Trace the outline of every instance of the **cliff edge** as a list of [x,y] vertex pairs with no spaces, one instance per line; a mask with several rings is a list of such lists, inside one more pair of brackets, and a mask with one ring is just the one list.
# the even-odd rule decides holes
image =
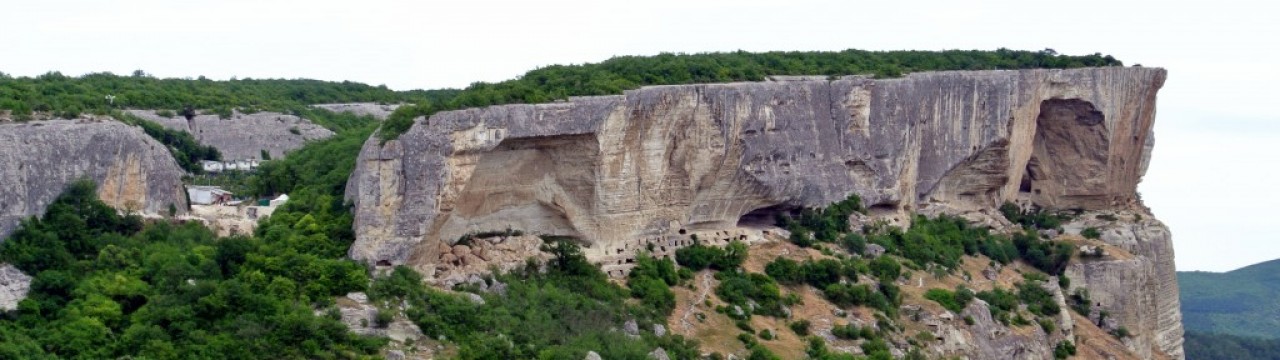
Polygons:
[[167,214],[172,206],[179,215],[187,212],[187,199],[181,178],[184,174],[165,146],[149,137],[139,128],[113,121],[51,120],[20,123],[0,124],[0,183],[6,184],[0,188],[0,240],[11,233],[25,218],[42,215],[47,207],[63,192],[69,183],[85,177],[92,179],[98,184],[98,195],[105,202],[115,208],[152,214]]
[[[1052,208],[1136,212],[1146,217],[1124,228],[1103,228],[1114,235],[1102,239],[1132,252],[1133,259],[1082,263],[1068,271],[1090,289],[1107,292],[1105,308],[1137,335],[1124,344],[1141,358],[1182,357],[1180,318],[1169,233],[1141,204],[1135,193],[1150,156],[1156,96],[1167,74],[1159,68],[1090,68],[1066,70],[977,71],[918,73],[898,79],[844,78],[824,81],[805,77],[769,82],[646,87],[617,96],[585,97],[552,104],[498,106],[440,113],[418,122],[398,139],[382,143],[375,135],[364,145],[346,193],[356,207],[356,239],[349,256],[377,266],[409,264],[430,278],[485,252],[452,245],[465,234],[511,230],[575,237],[585,242],[584,253],[611,275],[627,272],[637,250],[648,248],[656,255],[668,255],[696,235],[705,242],[764,239],[776,214],[804,207],[822,207],[856,193],[874,217],[905,226],[912,213],[948,213],[997,224],[1004,220],[996,209],[1006,201]],[[1123,268],[1124,278],[1102,277],[1108,266]]]
[[222,155],[223,160],[239,160],[254,159],[263,160],[261,154],[266,151],[273,160],[283,158],[289,152],[303,146],[307,141],[320,140],[333,136],[334,132],[301,117],[273,112],[261,112],[250,114],[234,111],[232,117],[224,119],[215,114],[207,114],[197,115],[190,119],[180,116],[163,117],[156,110],[127,110],[131,114],[159,124],[169,129],[189,132],[202,144],[215,147]]

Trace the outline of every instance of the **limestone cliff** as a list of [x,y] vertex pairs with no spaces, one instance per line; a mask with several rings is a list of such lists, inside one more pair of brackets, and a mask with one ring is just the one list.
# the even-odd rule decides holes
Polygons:
[[17,309],[18,305],[26,296],[29,291],[32,278],[11,265],[0,263],[0,312]]
[[[874,217],[905,224],[910,213],[957,213],[973,218],[999,218],[996,208],[1006,200],[1055,208],[1142,211],[1135,192],[1150,155],[1156,96],[1166,77],[1165,70],[1152,68],[1097,68],[1089,69],[917,73],[896,80],[852,77],[830,80],[801,77],[769,82],[646,87],[617,96],[576,98],[553,104],[499,106],[440,113],[417,123],[395,141],[368,140],[348,184],[347,197],[356,204],[356,241],[349,256],[377,265],[409,264],[433,278],[448,246],[465,234],[509,229],[576,237],[586,242],[585,254],[613,275],[628,270],[636,250],[651,247],[661,256],[690,243],[691,234],[710,242],[763,238],[774,214],[796,208],[823,206],[857,193]],[[1141,336],[1125,344],[1143,358],[1159,355],[1181,358],[1181,332],[1168,231],[1150,220],[1133,233],[1135,263],[1123,263],[1135,277],[1105,281],[1092,278],[1106,262],[1073,269],[1088,288],[1098,283],[1113,304],[1124,304],[1124,326]]]
[[0,182],[5,185],[0,187],[0,240],[12,232],[24,218],[41,215],[70,182],[87,177],[99,184],[98,194],[102,200],[113,207],[153,214],[167,214],[171,205],[180,213],[186,213],[187,201],[181,178],[184,172],[163,145],[147,136],[141,129],[114,121],[87,121],[54,120],[0,125]]
[[261,112],[250,114],[235,112],[231,118],[224,119],[217,115],[209,114],[198,115],[189,120],[181,116],[169,117],[159,116],[154,110],[130,110],[129,113],[160,124],[170,129],[185,131],[193,134],[200,143],[217,148],[225,160],[261,159],[261,151],[266,150],[272,158],[281,158],[288,152],[303,146],[306,141],[323,139],[335,135],[332,131],[297,116],[271,112]]
[[[1080,261],[1067,268],[1065,274],[1073,280],[1072,289],[1083,288],[1091,294],[1096,312],[1107,311],[1116,322],[1100,324],[1104,327],[1149,330],[1134,332],[1134,336],[1125,339],[1125,344],[1142,358],[1151,358],[1161,352],[1182,359],[1183,332],[1171,234],[1168,228],[1142,208],[1125,211],[1098,213],[1087,213],[1063,227],[1067,233],[1079,233],[1088,228],[1096,228],[1101,234],[1099,240],[1109,248],[1104,256],[1081,257]],[[1101,320],[1093,313],[1094,320]]]
[[380,120],[384,120],[390,116],[393,112],[401,106],[400,104],[357,103],[336,103],[334,104],[319,104],[311,105],[311,107],[327,110],[333,112],[340,112],[350,113],[359,116],[370,116]]

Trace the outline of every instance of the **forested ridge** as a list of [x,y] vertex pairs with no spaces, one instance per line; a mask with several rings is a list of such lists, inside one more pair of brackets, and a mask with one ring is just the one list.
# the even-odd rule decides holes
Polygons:
[[1280,294],[1280,260],[1273,260],[1222,273],[1200,272],[1177,272],[1184,326],[1190,331],[1270,338],[1280,338],[1280,306],[1274,301]]
[[1271,339],[1256,337],[1209,333],[1194,331],[1186,331],[1184,347],[1187,360],[1251,360],[1280,359],[1280,339]]
[[34,112],[47,113],[64,118],[73,118],[83,113],[106,115],[115,109],[204,110],[213,113],[229,114],[232,108],[243,112],[272,111],[291,113],[302,111],[310,104],[358,102],[407,103],[444,99],[453,94],[455,90],[428,90],[394,91],[382,86],[373,86],[352,82],[332,82],[303,79],[239,79],[217,81],[201,77],[194,79],[156,78],[140,70],[126,76],[104,73],[93,73],[80,76],[68,76],[58,72],[51,72],[33,77],[13,77],[0,72],[0,110],[9,110],[17,120],[28,119]]
[[[718,270],[716,295],[732,304],[760,305],[734,319],[778,315],[795,300],[778,283],[819,288],[834,304],[867,306],[891,324],[903,297],[892,281],[904,272],[931,269],[950,273],[961,254],[984,254],[1001,263],[1022,260],[1053,275],[1061,271],[1062,253],[1055,245],[992,235],[951,218],[924,219],[906,232],[880,228],[846,232],[840,218],[861,209],[856,198],[782,220],[782,225],[815,233],[792,239],[803,246],[827,247],[861,255],[869,242],[883,246],[890,254],[873,261],[850,257],[825,262],[772,264],[766,273],[750,273],[740,268],[748,250],[740,243],[721,248],[698,245],[679,251],[676,262],[642,256],[624,286],[611,281],[584,258],[573,239],[547,239],[544,249],[552,258],[485,280],[509,285],[506,294],[484,293],[485,306],[451,292],[423,286],[417,272],[401,267],[386,276],[370,276],[365,265],[344,258],[354,238],[351,212],[342,195],[362,144],[380,124],[372,118],[317,113],[317,122],[338,132],[333,138],[309,143],[282,159],[266,161],[257,173],[243,178],[243,185],[255,194],[289,193],[291,199],[248,236],[218,238],[200,225],[144,221],[135,215],[121,215],[95,199],[92,182],[77,182],[40,217],[32,218],[0,246],[0,258],[34,277],[31,294],[13,311],[0,315],[0,359],[57,358],[291,358],[342,359],[376,357],[387,339],[354,336],[335,318],[334,297],[361,290],[381,304],[409,304],[404,315],[460,358],[515,358],[582,359],[590,349],[607,358],[642,358],[658,346],[678,360],[699,357],[697,341],[647,330],[664,322],[674,308],[673,286],[691,286],[693,270]],[[543,102],[567,96],[611,94],[642,85],[753,80],[776,74],[874,74],[888,77],[919,70],[1102,66],[1121,65],[1109,56],[1068,57],[1045,51],[870,52],[851,50],[837,53],[734,53],[615,58],[598,64],[546,67],[514,80],[493,84],[478,83],[459,92],[384,94],[378,89],[353,85],[350,92],[314,92],[310,82],[171,80],[112,76],[71,78],[49,75],[45,80],[0,78],[0,89],[69,86],[73,89],[28,97],[5,93],[0,102],[48,105],[31,111],[67,111],[99,101],[100,83],[142,84],[135,95],[118,91],[115,105],[144,108],[227,107],[288,110],[312,102],[376,101],[420,103],[383,126],[384,135],[412,125],[413,116],[446,109],[520,102]],[[1025,321],[1058,313],[1041,305],[1043,294],[1022,290],[976,295],[961,290],[936,297],[944,302],[971,300],[972,295],[1003,304],[996,316],[1017,326],[1035,326]],[[810,337],[806,354],[819,359],[887,358],[887,338],[906,335],[889,325],[880,330],[845,328],[837,336],[865,339],[862,357],[829,351],[821,340]],[[774,335],[742,325],[739,338],[754,359],[779,358],[762,345]],[[1055,217],[1039,213],[1018,213],[1018,220],[1030,229],[1054,227]],[[635,338],[615,331],[626,320],[636,320],[644,330]],[[150,91],[172,91],[171,97],[148,101]],[[791,330],[808,337],[807,324],[795,323]],[[246,90],[231,85],[238,81],[265,87]],[[1026,284],[1042,282],[1047,278],[1028,276]]]

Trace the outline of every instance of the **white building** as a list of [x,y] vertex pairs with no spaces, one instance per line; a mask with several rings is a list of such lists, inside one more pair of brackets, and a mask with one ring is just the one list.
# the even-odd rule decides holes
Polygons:
[[256,169],[260,163],[258,159],[241,159],[243,160],[225,161],[220,162],[206,160],[201,162],[203,170],[208,173],[218,173],[224,171],[233,171],[231,170],[247,171]]
[[215,186],[187,186],[188,197],[192,205],[204,205],[223,204],[232,201],[232,193]]

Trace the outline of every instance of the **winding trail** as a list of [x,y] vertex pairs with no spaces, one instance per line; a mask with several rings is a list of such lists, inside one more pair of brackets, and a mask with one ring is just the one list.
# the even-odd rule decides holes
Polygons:
[[696,300],[691,302],[686,310],[680,320],[682,328],[683,335],[690,336],[694,325],[689,319],[691,315],[695,314],[697,311],[696,307],[700,304],[704,303],[708,298],[712,283],[713,277],[711,270],[703,270],[700,275],[702,282],[699,288],[699,294]]

